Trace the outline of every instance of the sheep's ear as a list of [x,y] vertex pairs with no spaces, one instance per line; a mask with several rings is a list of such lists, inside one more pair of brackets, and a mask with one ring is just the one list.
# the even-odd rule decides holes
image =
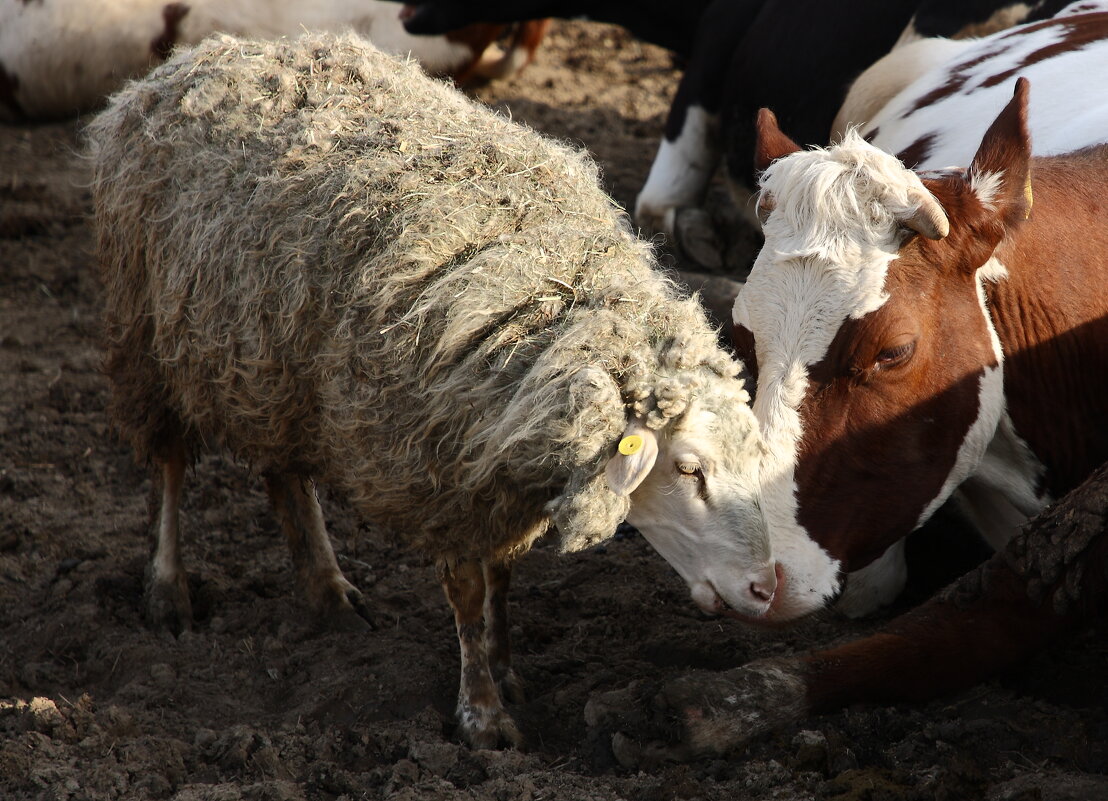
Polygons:
[[627,426],[620,441],[617,453],[608,462],[605,469],[605,476],[610,490],[620,496],[629,496],[645,479],[653,467],[658,455],[657,435],[640,421],[634,420]]

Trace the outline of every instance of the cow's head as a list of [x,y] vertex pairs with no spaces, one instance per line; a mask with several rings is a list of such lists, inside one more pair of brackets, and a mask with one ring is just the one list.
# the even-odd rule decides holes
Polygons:
[[1030,203],[1026,81],[1019,81],[1014,98],[988,130],[969,168],[929,176],[916,174],[853,134],[828,150],[803,151],[782,134],[768,111],[759,117],[760,215],[764,222],[765,244],[734,307],[734,337],[741,357],[758,368],[755,413],[761,426],[766,454],[761,471],[763,508],[773,549],[785,581],[768,616],[786,619],[820,607],[839,592],[844,574],[865,567],[921,523],[974,471],[1003,413],[1002,352],[986,306],[983,282],[1003,279],[1006,269],[992,257],[997,244],[1028,214]]

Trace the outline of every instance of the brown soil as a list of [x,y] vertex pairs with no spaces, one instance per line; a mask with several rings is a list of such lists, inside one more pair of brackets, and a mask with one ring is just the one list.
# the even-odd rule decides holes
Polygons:
[[[641,538],[630,533],[588,553],[564,558],[541,546],[519,563],[512,595],[517,669],[527,684],[529,700],[513,710],[528,740],[525,751],[473,752],[456,741],[452,721],[458,658],[452,620],[431,569],[410,554],[386,546],[338,500],[324,502],[343,569],[374,603],[377,631],[357,636],[317,630],[293,590],[288,557],[257,480],[224,456],[206,456],[189,476],[183,517],[197,626],[178,639],[149,630],[140,616],[149,479],[113,436],[103,412],[107,386],[98,372],[98,300],[78,124],[0,128],[0,798],[7,799],[458,799],[497,801],[616,799],[1108,799],[1108,723],[1104,644],[1089,634],[969,693],[924,706],[854,708],[788,729],[730,757],[631,773],[617,766],[605,741],[589,734],[582,713],[590,694],[697,668],[718,669],[860,633],[874,624],[849,623],[829,613],[773,635],[700,615],[689,601],[683,584]],[[558,24],[537,63],[518,79],[489,87],[478,94],[539,129],[585,144],[598,156],[614,197],[629,206],[647,171],[676,78],[668,55],[603,26]]]

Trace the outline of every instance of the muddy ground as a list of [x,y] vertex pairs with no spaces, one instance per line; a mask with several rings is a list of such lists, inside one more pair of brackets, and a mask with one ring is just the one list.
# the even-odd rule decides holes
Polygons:
[[[528,741],[524,751],[474,752],[458,744],[452,722],[458,655],[451,616],[430,568],[408,552],[385,545],[336,498],[324,502],[341,565],[374,602],[376,632],[357,636],[318,630],[294,593],[288,555],[257,480],[224,456],[205,456],[188,478],[183,520],[197,626],[178,639],[147,629],[140,615],[149,479],[113,437],[103,411],[107,386],[97,370],[99,289],[95,278],[85,169],[77,157],[79,124],[0,128],[0,799],[177,799],[181,801],[320,799],[472,799],[476,801],[729,799],[1014,800],[1108,799],[1108,728],[1105,643],[1089,633],[965,694],[923,706],[863,707],[809,720],[723,759],[637,772],[620,769],[603,739],[589,735],[582,712],[590,694],[697,668],[718,669],[860,633],[876,622],[851,623],[829,613],[782,632],[766,633],[706,617],[692,607],[683,584],[638,535],[621,536],[592,551],[567,558],[540,546],[519,563],[512,593],[516,662],[530,699],[514,710]],[[479,92],[535,127],[585,144],[603,164],[610,191],[627,206],[646,175],[676,76],[669,56],[601,25],[557,24],[537,63],[520,77]],[[912,595],[927,592],[922,577]]]

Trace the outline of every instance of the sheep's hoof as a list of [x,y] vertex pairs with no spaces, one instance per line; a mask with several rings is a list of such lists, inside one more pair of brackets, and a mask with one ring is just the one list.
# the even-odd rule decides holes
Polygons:
[[508,668],[496,681],[501,698],[505,699],[511,703],[518,704],[524,703],[526,699],[526,695],[523,683],[516,672],[512,668]]
[[357,589],[351,586],[342,593],[335,602],[329,605],[326,611],[322,613],[322,618],[332,630],[345,632],[362,632],[369,631],[374,629],[369,607],[362,593]]
[[500,707],[479,709],[474,707],[459,706],[460,729],[464,740],[474,749],[522,748],[523,737],[511,716]]
[[174,579],[155,578],[148,573],[145,584],[144,603],[145,616],[148,624],[154,629],[172,632],[173,636],[178,636],[183,632],[192,628],[192,612],[187,580],[183,572]]
[[310,606],[321,625],[330,630],[344,632],[365,632],[374,628],[370,609],[362,593],[342,575],[327,574],[311,578],[301,577],[300,585],[304,590]]

